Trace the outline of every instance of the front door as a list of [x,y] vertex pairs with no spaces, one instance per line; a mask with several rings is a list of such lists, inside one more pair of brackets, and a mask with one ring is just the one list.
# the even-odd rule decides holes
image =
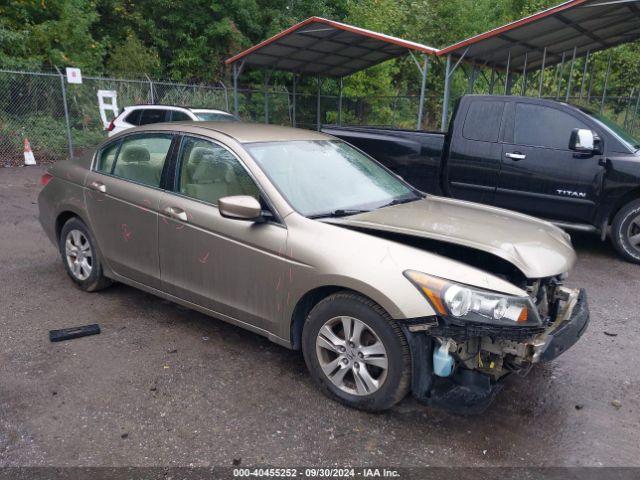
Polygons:
[[158,211],[162,194],[160,187],[163,169],[173,138],[172,134],[147,133],[143,134],[132,134],[108,144],[98,152],[95,166],[85,180],[85,194],[92,231],[106,262],[114,272],[132,280],[156,288],[160,286],[158,251]]
[[516,102],[514,106],[513,131],[503,145],[502,156],[502,165],[495,203],[500,206],[545,218],[588,223],[592,221],[600,192],[601,178],[605,169],[600,164],[602,156],[580,154],[568,149],[573,128],[592,129],[571,113],[549,106]]
[[161,202],[159,228],[160,267],[164,290],[180,298],[264,330],[276,331],[275,321],[282,308],[281,296],[285,290],[277,283],[288,271],[285,253],[287,230],[283,225],[273,222],[260,223],[223,218],[217,208],[218,198],[235,195],[250,195],[260,199],[262,194],[237,157],[222,144],[198,137],[184,136],[181,143],[178,156],[175,192],[165,194]]

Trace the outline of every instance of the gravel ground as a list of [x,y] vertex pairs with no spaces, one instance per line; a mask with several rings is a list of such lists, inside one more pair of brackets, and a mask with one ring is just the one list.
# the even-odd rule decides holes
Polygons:
[[[536,366],[527,378],[512,377],[487,413],[469,418],[422,406],[410,397],[387,413],[374,415],[347,409],[325,398],[310,384],[301,355],[278,346],[261,337],[120,284],[96,295],[84,293],[71,286],[57,253],[42,232],[36,217],[41,167],[0,169],[0,423],[0,465],[9,466],[220,466],[266,464],[279,465],[504,466],[640,466],[640,324],[638,302],[640,267],[620,261],[609,246],[590,236],[574,237],[580,260],[567,284],[587,288],[593,320],[582,341],[551,364]],[[98,322],[104,331],[100,335],[55,344],[48,341],[48,330]]]

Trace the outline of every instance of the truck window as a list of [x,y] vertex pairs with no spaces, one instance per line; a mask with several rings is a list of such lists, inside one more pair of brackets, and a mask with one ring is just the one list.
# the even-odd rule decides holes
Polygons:
[[514,143],[520,145],[543,147],[564,150],[568,150],[571,132],[575,128],[590,128],[573,116],[558,109],[537,105],[521,103],[516,103]]
[[497,142],[501,124],[504,107],[504,102],[494,101],[473,101],[468,109],[463,128],[463,135],[466,139],[487,142]]

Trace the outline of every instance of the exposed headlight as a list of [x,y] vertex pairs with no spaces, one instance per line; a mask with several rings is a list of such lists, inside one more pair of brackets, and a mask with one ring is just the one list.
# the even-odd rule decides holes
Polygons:
[[541,322],[537,311],[529,297],[518,297],[479,289],[456,283],[419,272],[409,270],[404,272],[405,276],[424,294],[438,314],[453,319],[510,326],[539,326]]

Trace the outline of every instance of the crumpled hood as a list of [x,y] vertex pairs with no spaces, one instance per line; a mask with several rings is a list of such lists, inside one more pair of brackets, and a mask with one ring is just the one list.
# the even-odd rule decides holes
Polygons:
[[327,221],[335,224],[396,233],[437,240],[472,248],[493,254],[513,264],[529,278],[540,278],[554,276],[569,271],[575,263],[576,257],[568,234],[550,223],[519,213],[480,204],[434,196],[429,196],[423,200],[384,208],[343,218],[328,219]]

